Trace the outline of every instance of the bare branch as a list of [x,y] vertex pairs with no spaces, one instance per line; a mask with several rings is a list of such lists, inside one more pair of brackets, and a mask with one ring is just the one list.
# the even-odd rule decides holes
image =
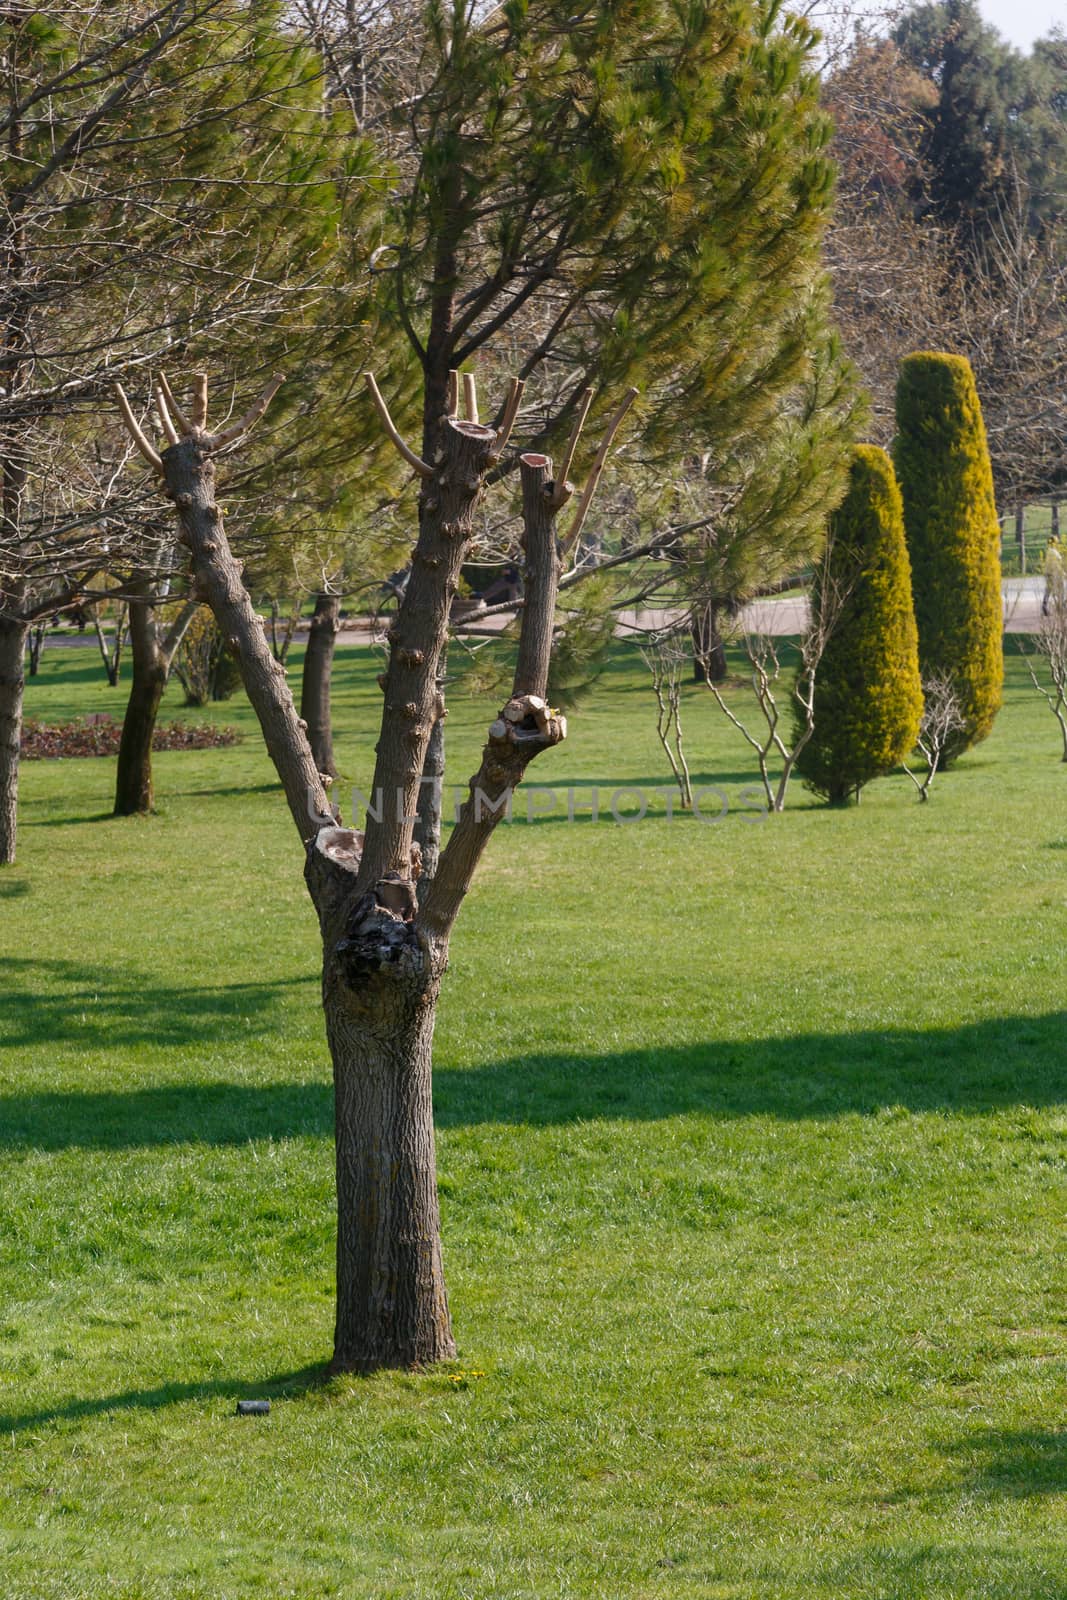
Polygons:
[[500,425],[498,429],[493,454],[490,458],[491,464],[495,464],[505,450],[516,420],[525,386],[524,380],[520,378],[512,378],[508,396]]
[[137,421],[121,384],[115,383],[114,390],[126,428],[137,448],[144,458],[157,472],[162,473],[163,469],[162,459],[145,435]]
[[373,374],[366,372],[365,381],[385,431],[403,459],[424,479],[433,476],[433,469],[407,445],[393,424],[388,408],[380,392]]
[[161,385],[157,383],[154,388],[154,396],[157,413],[162,431],[169,444],[176,444],[179,440],[179,436],[170,415],[167,405],[166,397]]
[[610,420],[599,446],[587,481],[568,532],[563,540],[564,549],[569,550],[575,546],[585,521],[608,455],[616,434],[627,413],[640,393],[636,388],[630,388]]
[[242,417],[210,438],[210,445],[213,450],[218,450],[246,435],[263,415],[277,391],[285,380],[284,375],[275,374],[259,398]]
[[194,375],[193,383],[191,413],[191,420],[194,429],[206,429],[208,408],[208,375],[205,371]]
[[464,407],[467,420],[477,424],[479,420],[477,393],[475,375],[465,371],[462,375],[462,380]]
[[159,372],[158,383],[164,398],[182,434],[187,435],[193,433],[193,428],[176,401],[164,371]]
[[594,391],[590,386],[582,391],[579,398],[573,426],[557,475],[553,497],[553,504],[559,510],[573,492],[573,487],[569,487],[569,476],[575,453],[592,401]]

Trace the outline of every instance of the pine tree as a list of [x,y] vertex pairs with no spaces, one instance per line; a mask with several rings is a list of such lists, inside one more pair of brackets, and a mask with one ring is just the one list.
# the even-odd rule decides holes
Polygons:
[[1056,96],[1062,95],[1063,63],[1054,39],[1046,42],[1027,57],[1012,47],[982,16],[975,0],[941,0],[912,7],[892,33],[904,59],[930,83],[935,95],[925,117],[920,150],[928,168],[928,187],[921,196],[942,226],[959,231],[959,242],[967,248],[987,246],[1020,188],[1027,198],[1033,227],[1055,216],[1062,205],[1067,175],[1067,125]]
[[988,735],[1001,704],[1003,669],[1000,533],[995,506],[993,480],[980,404],[970,365],[963,356],[918,352],[902,362],[896,400],[897,435],[893,453],[903,501],[906,534],[911,564],[922,676],[951,679],[959,699],[964,724],[945,749],[950,760]]
[[889,456],[876,446],[856,446],[847,496],[831,520],[829,547],[814,587],[812,605],[817,619],[827,607],[841,608],[822,657],[815,690],[814,732],[796,764],[807,786],[833,804],[843,803],[872,779],[891,771],[914,748],[922,712],[922,695],[901,498]]

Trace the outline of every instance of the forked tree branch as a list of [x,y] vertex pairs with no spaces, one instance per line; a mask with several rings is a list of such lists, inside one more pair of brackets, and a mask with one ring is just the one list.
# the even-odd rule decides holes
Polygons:
[[556,509],[551,501],[552,461],[545,455],[530,453],[520,457],[523,502],[524,586],[526,591],[512,692],[499,717],[490,726],[482,760],[426,895],[419,919],[431,937],[446,942],[478,864],[498,821],[508,812],[514,790],[521,781],[528,763],[544,750],[562,742],[566,735],[566,719],[545,703],[561,563],[555,529]]
[[569,476],[577,446],[593,399],[593,389],[587,386],[579,397],[572,428],[557,475],[553,497],[553,503],[556,509],[560,509],[573,492],[573,487],[569,483]]
[[517,419],[525,386],[524,379],[512,378],[508,396],[497,432],[493,453],[489,463],[494,466],[504,452]]
[[[194,431],[194,425],[187,418],[177,402],[164,372],[160,371],[158,379],[159,387],[168,406],[182,434],[188,436]],[[205,420],[206,418],[206,395],[205,397]]]

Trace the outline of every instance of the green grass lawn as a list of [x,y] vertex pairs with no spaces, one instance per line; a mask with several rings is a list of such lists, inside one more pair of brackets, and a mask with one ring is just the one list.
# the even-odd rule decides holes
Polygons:
[[[788,813],[760,824],[740,801],[754,774],[744,747],[698,688],[685,704],[693,767],[732,802],[720,823],[666,817],[662,794],[641,823],[614,824],[606,802],[621,784],[667,786],[640,664],[621,650],[536,781],[604,790],[605,820],[518,820],[498,831],[457,933],[439,1021],[436,1091],[445,1255],[460,1361],[427,1374],[320,1381],[331,1343],[332,1153],[329,1072],[318,1010],[317,936],[288,817],[242,700],[211,711],[248,732],[235,749],[157,756],[158,816],[111,820],[112,763],[95,759],[25,765],[19,864],[0,875],[3,982],[0,995],[0,1595],[3,1600],[226,1600],[337,1597],[365,1600],[1063,1600],[1067,1588],[1067,781],[1054,722],[1012,657],[1005,709],[992,736],[918,804],[904,776],[870,786],[859,809],[831,813],[797,789]],[[28,711],[49,720],[122,706],[90,650],[51,648],[28,692]],[[337,671],[337,744],[349,778],[367,778],[379,695],[369,652],[341,651]],[[450,777],[467,778],[491,708],[460,701],[450,716]],[[270,1418],[237,1418],[236,1399],[270,1396]]]

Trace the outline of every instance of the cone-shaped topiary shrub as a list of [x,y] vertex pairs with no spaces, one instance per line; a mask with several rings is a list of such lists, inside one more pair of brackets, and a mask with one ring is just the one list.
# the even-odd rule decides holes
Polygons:
[[835,617],[817,674],[814,703],[814,733],[801,755],[797,766],[807,786],[833,803],[843,803],[869,781],[898,765],[914,747],[923,710],[909,565],[900,495],[889,456],[876,446],[857,445],[845,500],[831,519],[828,551],[817,575],[812,596],[814,626]]
[[1001,702],[1003,671],[1000,541],[992,474],[980,404],[970,364],[961,356],[925,352],[908,356],[901,365],[896,398],[897,435],[893,454],[903,502],[923,679],[948,678],[954,685],[964,724],[952,738],[944,756],[950,760],[988,735]]

